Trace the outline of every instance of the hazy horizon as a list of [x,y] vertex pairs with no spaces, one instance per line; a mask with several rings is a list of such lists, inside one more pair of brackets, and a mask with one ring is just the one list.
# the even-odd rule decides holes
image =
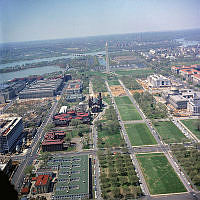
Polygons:
[[42,1],[24,0],[19,1],[11,0],[2,0],[0,4],[1,13],[0,28],[1,26],[0,37],[0,43],[14,42],[33,41],[75,38],[95,36],[112,35],[147,32],[160,32],[184,30],[196,29],[200,29],[200,24],[199,20],[200,16],[200,4],[198,0],[193,0],[189,1],[185,0],[169,0],[165,1],[153,0],[145,0],[141,1],[137,0],[109,0],[105,1],[95,0],[87,0],[83,1],[79,0],[74,1],[70,0],[59,0],[61,1],[51,0]]

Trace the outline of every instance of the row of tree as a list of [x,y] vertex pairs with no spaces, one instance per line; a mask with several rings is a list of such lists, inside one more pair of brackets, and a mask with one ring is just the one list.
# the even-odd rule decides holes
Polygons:
[[126,87],[127,88],[131,90],[137,90],[142,89],[141,85],[139,84],[133,76],[124,76],[120,77],[120,78]]
[[105,155],[99,155],[99,159],[101,168],[101,174],[100,178],[101,182],[102,195],[104,199],[121,199],[134,198],[134,199],[139,197],[142,196],[142,192],[140,187],[139,184],[139,180],[137,176],[136,175],[135,169],[133,165],[129,155],[117,153],[116,155],[109,154]]
[[165,105],[161,103],[157,103],[153,95],[148,92],[140,93],[136,92],[134,95],[135,100],[137,101],[140,107],[146,115],[148,118],[153,119],[157,119],[166,118],[167,116],[167,110]]
[[196,186],[199,191],[200,187],[200,152],[198,149],[194,148],[187,148],[180,144],[181,145],[173,145],[171,149],[172,149],[173,153],[176,157],[178,161],[190,178],[195,186]]

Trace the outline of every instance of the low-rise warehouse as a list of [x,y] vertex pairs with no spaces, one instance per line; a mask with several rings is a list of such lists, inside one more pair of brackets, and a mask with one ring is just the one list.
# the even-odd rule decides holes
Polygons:
[[30,86],[29,87],[24,89],[23,91],[19,93],[19,97],[20,99],[35,98],[51,97],[55,96],[57,92],[61,87],[63,80],[61,79],[54,79],[48,80],[50,79],[46,79],[44,80],[40,80],[35,82]]

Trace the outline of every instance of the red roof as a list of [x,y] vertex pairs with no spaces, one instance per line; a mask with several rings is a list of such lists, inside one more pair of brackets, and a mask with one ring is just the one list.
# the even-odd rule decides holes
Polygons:
[[183,67],[177,66],[173,66],[170,68],[177,69],[181,69]]
[[25,187],[21,189],[21,193],[24,194],[28,194],[29,192],[29,188],[27,187]]
[[195,69],[192,69],[192,72],[195,72],[200,73],[200,71]]
[[75,113],[75,111],[69,111],[66,113],[70,114]]
[[80,119],[81,121],[82,117],[75,117],[75,119]]
[[32,177],[32,181],[36,181],[37,179],[37,177]]
[[181,71],[188,74],[193,74],[191,70],[182,69],[179,71]]
[[194,74],[193,76],[198,79],[200,79],[200,74]]
[[35,184],[35,186],[46,185],[48,184],[48,181],[50,177],[49,175],[39,175],[37,178],[37,180]]
[[55,140],[46,140],[42,142],[43,147],[44,146],[46,145],[50,145],[63,144],[64,142],[64,140],[57,139]]

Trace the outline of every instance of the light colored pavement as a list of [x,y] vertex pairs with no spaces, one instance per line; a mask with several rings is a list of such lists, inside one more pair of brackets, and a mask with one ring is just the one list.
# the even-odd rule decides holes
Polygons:
[[143,123],[146,121],[142,120],[133,120],[131,121],[123,121],[124,124],[130,124]]

